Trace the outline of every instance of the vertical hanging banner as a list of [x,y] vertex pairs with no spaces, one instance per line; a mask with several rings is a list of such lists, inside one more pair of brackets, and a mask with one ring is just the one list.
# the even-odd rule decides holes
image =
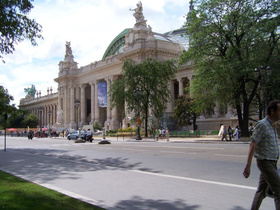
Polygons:
[[100,82],[102,83],[98,83],[98,107],[107,107],[107,82]]

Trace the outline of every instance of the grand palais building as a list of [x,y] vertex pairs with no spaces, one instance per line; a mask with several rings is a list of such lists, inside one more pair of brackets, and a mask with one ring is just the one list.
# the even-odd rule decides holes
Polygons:
[[[151,27],[147,25],[142,12],[142,5],[139,1],[133,15],[137,21],[133,28],[124,29],[120,34],[115,37],[107,48],[101,60],[90,63],[88,65],[79,67],[73,56],[70,42],[66,42],[66,51],[64,59],[59,62],[58,77],[54,79],[58,84],[58,88],[56,92],[48,88],[47,95],[42,96],[39,91],[33,96],[27,96],[20,100],[20,108],[28,110],[37,115],[41,122],[41,126],[49,126],[59,128],[81,128],[84,126],[91,125],[97,122],[106,128],[113,130],[129,126],[134,127],[137,125],[131,122],[131,113],[126,113],[125,118],[121,117],[116,108],[111,109],[109,96],[107,97],[110,85],[113,81],[121,76],[122,67],[126,59],[131,59],[139,63],[149,58],[161,61],[172,59],[178,59],[183,50],[187,50],[188,41],[186,37],[182,35],[185,29],[179,29],[162,34],[153,32]],[[191,84],[193,76],[193,70],[190,65],[186,65],[177,71],[175,79],[171,81],[169,85],[173,100],[167,104],[167,108],[161,120],[161,126],[167,127],[171,130],[181,130],[170,117],[173,113],[176,98],[180,95],[188,94],[184,90],[187,84]],[[198,130],[218,130],[221,123],[235,127],[237,124],[237,117],[234,110],[230,107],[222,107],[217,104],[212,111],[206,112],[197,119]]]

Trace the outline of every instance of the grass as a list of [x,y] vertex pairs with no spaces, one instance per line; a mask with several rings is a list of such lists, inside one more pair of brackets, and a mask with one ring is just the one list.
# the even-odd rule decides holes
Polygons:
[[101,210],[103,209],[92,205],[73,198],[49,189],[40,186],[9,174],[2,171],[0,171],[0,209],[8,209],[33,210],[31,209],[42,210],[56,209],[65,210],[71,210],[75,209],[80,210]]

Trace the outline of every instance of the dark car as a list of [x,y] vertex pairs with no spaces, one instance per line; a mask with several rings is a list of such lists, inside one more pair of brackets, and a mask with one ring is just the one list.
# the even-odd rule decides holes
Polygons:
[[67,139],[70,140],[72,139],[77,140],[80,138],[83,139],[85,139],[86,135],[86,132],[84,131],[77,131],[79,130],[75,131],[74,132],[67,135]]

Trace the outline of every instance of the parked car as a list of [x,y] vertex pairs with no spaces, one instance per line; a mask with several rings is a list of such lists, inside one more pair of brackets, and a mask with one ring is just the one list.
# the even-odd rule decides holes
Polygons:
[[67,135],[67,139],[70,140],[72,139],[77,140],[80,138],[83,139],[85,139],[86,135],[86,132],[82,130],[81,131],[77,130],[78,131],[75,131]]

